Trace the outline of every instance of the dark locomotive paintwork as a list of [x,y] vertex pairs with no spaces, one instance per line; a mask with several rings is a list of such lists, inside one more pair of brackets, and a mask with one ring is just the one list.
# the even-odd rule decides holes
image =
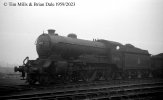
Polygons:
[[144,50],[137,48],[130,44],[123,45],[120,43],[111,41],[103,40],[90,41],[88,40],[77,39],[77,36],[74,34],[69,34],[68,37],[60,36],[54,32],[56,31],[54,30],[48,30],[48,34],[44,33],[39,36],[37,40],[36,47],[37,52],[39,56],[39,58],[35,60],[31,60],[27,61],[27,63],[14,70],[19,71],[23,73],[23,77],[26,73],[27,74],[26,79],[30,84],[33,84],[38,81],[39,83],[44,84],[60,81],[80,81],[78,80],[87,81],[91,81],[104,79],[107,80],[121,78],[134,78],[149,77],[151,74],[152,70],[150,62],[150,55],[147,50]]
[[151,58],[151,68],[153,71],[153,75],[156,77],[163,77],[163,53],[161,53],[157,55],[153,55]]

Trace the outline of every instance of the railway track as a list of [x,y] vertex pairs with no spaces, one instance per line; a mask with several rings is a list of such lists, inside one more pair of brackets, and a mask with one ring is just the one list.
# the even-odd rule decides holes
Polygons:
[[116,99],[126,99],[145,98],[151,99],[155,97],[155,98],[161,96],[162,93],[163,95],[163,82],[149,82],[145,83],[141,82],[135,83],[134,82],[130,83],[125,82],[121,84],[112,84],[105,82],[101,83],[101,82],[97,83],[84,84],[80,84],[72,85],[74,84],[63,86],[57,86],[53,88],[48,87],[49,89],[41,87],[42,89],[35,91],[28,92],[20,94],[7,96],[1,96],[0,99],[18,99],[22,100],[37,99],[45,99],[66,100],[87,99],[92,99],[96,100],[105,99],[109,100]]
[[12,94],[12,93],[20,91],[25,91],[30,90],[30,87],[27,85],[1,85],[0,88],[0,96]]
[[[103,85],[116,84],[114,83],[119,84],[123,82],[117,81],[113,81],[112,83],[110,82],[96,81],[98,82],[88,83],[83,82],[73,83],[68,83],[64,84],[66,83],[60,84],[51,85],[45,86],[47,85],[43,86],[38,85],[40,84],[33,85],[29,85],[25,84],[21,85],[0,85],[0,96],[12,94],[16,92],[17,93],[27,91],[33,90],[31,91],[35,90],[39,90],[52,89],[50,88],[56,89],[71,88],[86,87],[99,85]],[[124,80],[123,83],[125,82]],[[130,81],[125,81],[128,82]]]

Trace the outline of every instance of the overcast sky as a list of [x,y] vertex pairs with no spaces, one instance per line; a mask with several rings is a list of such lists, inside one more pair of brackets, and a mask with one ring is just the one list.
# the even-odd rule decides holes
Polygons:
[[[28,55],[30,59],[34,59],[38,58],[35,46],[35,41],[39,35],[49,29],[55,29],[58,34],[64,36],[70,33],[76,33],[80,39],[92,40],[93,38],[110,40],[119,42],[123,44],[130,43],[137,47],[148,50],[150,54],[157,54],[163,52],[163,0],[0,0],[0,61],[7,62],[13,64],[22,64],[23,59]],[[38,2],[42,3],[47,2],[59,2],[63,1],[75,2],[75,6],[69,7],[64,6],[62,7],[57,7],[55,6],[51,7],[43,6],[45,7],[38,6],[28,7],[30,6],[22,7],[18,6],[14,7],[10,6],[4,6],[4,2],[10,2],[8,1],[17,3],[19,1]]]

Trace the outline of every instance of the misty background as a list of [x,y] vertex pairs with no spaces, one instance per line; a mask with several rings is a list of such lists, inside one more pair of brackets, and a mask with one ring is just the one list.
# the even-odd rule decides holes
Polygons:
[[[62,36],[66,36],[70,33],[75,33],[81,39],[91,40],[96,39],[104,39],[119,42],[123,44],[129,43],[133,45],[142,49],[148,50],[150,54],[155,55],[163,52],[163,0],[45,0],[0,0],[0,67],[10,66],[15,67],[12,65],[21,65],[25,57],[29,56],[30,59],[34,59],[38,58],[35,45],[36,38],[43,33],[43,30],[46,34],[48,29],[55,29],[58,34]],[[4,6],[3,3],[6,2],[24,2],[22,1],[31,2],[75,2],[75,6],[57,6],[50,7],[44,6],[45,7],[39,6],[27,7],[29,6],[22,7],[18,6],[14,7],[10,6]]]

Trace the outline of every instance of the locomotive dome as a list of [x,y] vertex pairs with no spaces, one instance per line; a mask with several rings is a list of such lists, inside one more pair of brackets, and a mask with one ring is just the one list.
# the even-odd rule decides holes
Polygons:
[[66,36],[68,37],[77,39],[77,35],[73,33],[71,33]]

